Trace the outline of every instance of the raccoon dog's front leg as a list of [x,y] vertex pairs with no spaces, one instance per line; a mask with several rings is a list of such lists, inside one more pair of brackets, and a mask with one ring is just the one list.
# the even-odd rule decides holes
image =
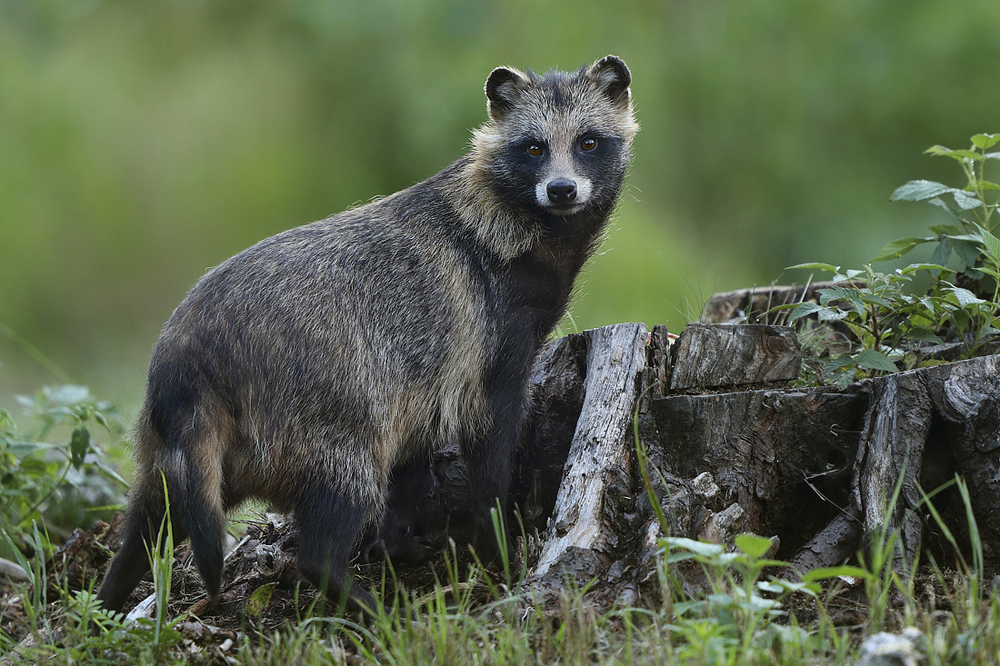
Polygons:
[[[464,448],[464,455],[467,463],[469,487],[473,493],[473,516],[475,531],[473,546],[484,563],[495,562],[501,553],[490,512],[499,505],[499,511],[505,511],[517,447],[523,428],[526,410],[520,396],[522,391],[518,391],[512,395],[507,395],[495,400],[493,425],[486,441],[468,442]],[[515,554],[508,526],[505,521],[503,537],[504,544],[511,562]]]

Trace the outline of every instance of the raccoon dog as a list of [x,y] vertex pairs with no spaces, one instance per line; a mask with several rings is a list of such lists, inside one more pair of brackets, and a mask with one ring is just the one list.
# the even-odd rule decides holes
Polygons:
[[164,478],[175,541],[190,537],[195,561],[213,602],[220,593],[226,512],[251,496],[268,500],[279,510],[293,512],[301,529],[299,570],[331,598],[374,609],[374,598],[347,576],[348,560],[360,532],[382,515],[393,467],[448,442],[460,442],[475,492],[476,548],[488,557],[497,555],[488,509],[506,500],[516,446],[528,413],[527,376],[537,351],[565,312],[576,275],[597,246],[619,195],[637,126],[632,113],[629,70],[619,58],[610,55],[575,72],[538,75],[501,67],[486,81],[489,121],[474,134],[470,153],[428,180],[380,200],[264,240],[205,273],[168,320],[152,352],[145,402],[134,430],[136,468],[122,540],[98,595],[105,608],[119,610],[149,567],[147,552],[165,515]]

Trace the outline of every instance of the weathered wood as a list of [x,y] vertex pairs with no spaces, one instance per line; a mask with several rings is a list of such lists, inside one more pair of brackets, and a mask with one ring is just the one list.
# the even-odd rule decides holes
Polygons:
[[632,452],[631,423],[639,392],[639,379],[646,365],[647,330],[643,324],[622,324],[587,332],[587,367],[584,402],[573,438],[541,554],[528,581],[536,587],[561,584],[567,574],[586,581],[607,567],[620,538],[615,526],[632,497]]
[[773,285],[737,290],[713,295],[702,311],[702,320],[714,323],[724,323],[738,321],[766,324],[783,324],[787,322],[788,312],[768,313],[775,306],[804,302],[818,302],[817,290],[847,284],[842,282],[818,282],[803,286],[793,285],[789,286]]
[[[735,501],[747,512],[746,529],[762,534],[778,534],[788,546],[802,543],[848,504],[847,483],[857,444],[861,416],[868,401],[858,393],[836,393],[823,389],[797,390],[770,389],[707,395],[678,395],[652,401],[651,409],[660,441],[647,443],[653,463],[676,477],[691,479],[710,471],[726,503]],[[701,530],[694,515],[678,524],[679,535],[696,537]]]
[[30,578],[23,568],[16,563],[0,557],[0,575],[10,581],[15,583],[28,581]]
[[584,334],[572,334],[547,343],[535,363],[530,383],[530,391],[532,402],[532,418],[518,453],[515,475],[511,489],[511,502],[520,509],[522,521],[527,532],[544,531],[556,499],[563,470],[584,401],[584,381],[587,365],[588,336]]
[[[931,426],[932,411],[926,383],[928,372],[907,372],[888,376],[863,383],[863,390],[871,396],[854,468],[853,490],[855,494],[854,505],[858,510],[865,537],[870,540],[885,534],[899,534],[901,549],[894,558],[896,568],[904,572],[920,549],[924,526],[915,510],[920,500],[918,487],[925,443]],[[899,494],[891,505],[893,490],[901,482]]]
[[790,558],[789,563],[793,572],[805,573],[814,569],[837,566],[857,554],[863,531],[861,522],[855,509],[851,507],[841,513],[822,530],[815,535]]
[[684,329],[673,349],[673,365],[669,387],[671,391],[727,387],[751,387],[778,382],[788,382],[797,378],[802,359],[795,333],[791,328],[763,325],[691,324]]
[[[939,419],[933,424],[932,436],[925,451],[925,459],[933,457],[934,469],[925,471],[936,473],[923,484],[928,491],[947,479],[946,475],[957,473],[967,482],[985,556],[992,558],[1000,557],[1000,356],[995,355],[950,364],[929,369],[928,389]],[[960,517],[953,529],[957,534],[968,536],[968,524]],[[959,503],[958,514],[965,509]]]

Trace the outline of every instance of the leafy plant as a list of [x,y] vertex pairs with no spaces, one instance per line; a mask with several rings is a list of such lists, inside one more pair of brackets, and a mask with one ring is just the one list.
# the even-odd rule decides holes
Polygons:
[[[828,271],[839,284],[818,290],[819,301],[777,306],[772,311],[790,310],[789,324],[813,314],[825,332],[840,328],[848,342],[848,350],[833,352],[828,345],[819,350],[819,359],[807,360],[803,369],[820,383],[830,382],[842,387],[861,378],[938,362],[921,356],[918,347],[954,341],[964,344],[963,356],[972,356],[1000,329],[1000,239],[993,232],[996,226],[994,215],[1000,205],[1000,185],[987,179],[987,162],[1000,158],[1000,152],[989,151],[1000,143],[1000,134],[979,134],[972,137],[970,150],[954,150],[937,145],[926,152],[955,159],[961,167],[967,182],[962,189],[927,180],[912,180],[893,192],[893,201],[926,201],[948,212],[955,223],[931,227],[932,236],[903,238],[888,243],[872,262],[899,258],[924,243],[937,243],[930,263],[916,263],[889,273],[877,272],[869,264],[858,270],[844,270],[826,263],[806,263],[791,268]],[[922,296],[907,292],[915,274],[922,272],[929,274],[932,287]],[[955,254],[959,267],[953,270],[945,266]],[[808,337],[818,339],[823,347],[823,336],[812,332]]]
[[[22,436],[9,412],[0,410],[0,528],[23,546],[32,541],[26,538],[32,522],[44,518],[69,492],[79,492],[85,496],[87,504],[93,504],[95,499],[107,500],[118,495],[121,487],[128,485],[104,460],[104,454],[95,440],[95,430],[117,438],[123,431],[119,417],[108,403],[94,400],[86,387],[66,385],[58,388],[44,388],[32,397],[18,396],[18,400],[26,409],[33,422],[30,431]],[[58,521],[50,521],[46,528],[58,530]]]
[[[6,631],[0,630],[0,645],[28,663],[50,662],[76,664],[120,663],[131,657],[139,663],[161,664],[182,662],[178,647],[184,637],[175,627],[186,617],[169,618],[167,604],[171,590],[172,570],[174,559],[174,541],[168,511],[159,529],[155,543],[148,550],[155,591],[155,610],[151,618],[141,617],[129,622],[121,612],[104,610],[91,588],[71,592],[68,577],[58,575],[50,579],[46,566],[48,557],[36,523],[33,527],[31,537],[34,554],[30,559],[15,548],[15,558],[29,577],[21,596],[28,627],[34,639],[28,647],[18,644]],[[51,591],[59,601],[46,603]],[[14,545],[4,532],[9,547]]]
[[816,372],[821,383],[828,381],[842,387],[858,379],[877,374],[898,371],[900,362],[911,367],[919,363],[919,357],[912,355],[907,359],[907,349],[918,343],[942,344],[942,340],[937,333],[949,320],[965,321],[973,316],[971,310],[984,303],[966,291],[953,287],[949,293],[919,297],[905,293],[904,289],[918,271],[944,270],[941,266],[930,264],[914,264],[890,273],[876,272],[869,264],[860,270],[845,270],[823,263],[793,265],[790,269],[822,270],[833,274],[835,285],[817,290],[819,303],[807,302],[777,306],[771,311],[790,310],[789,324],[809,315],[815,315],[821,324],[838,324],[848,330],[850,343],[847,351],[840,353],[826,351],[827,363]]
[[875,262],[898,258],[924,243],[937,243],[932,259],[935,263],[946,264],[953,252],[962,264],[961,271],[972,269],[970,274],[974,276],[984,242],[979,235],[983,229],[992,233],[995,228],[992,218],[1000,203],[995,192],[1000,192],[1000,185],[985,178],[987,161],[1000,159],[1000,152],[987,152],[1000,142],[1000,134],[977,134],[971,138],[972,147],[965,150],[954,150],[939,145],[926,150],[927,154],[949,157],[960,164],[968,183],[961,189],[930,180],[913,180],[898,188],[891,197],[891,201],[925,201],[946,211],[958,224],[931,226],[934,236],[904,238],[893,241],[886,245],[873,260]]

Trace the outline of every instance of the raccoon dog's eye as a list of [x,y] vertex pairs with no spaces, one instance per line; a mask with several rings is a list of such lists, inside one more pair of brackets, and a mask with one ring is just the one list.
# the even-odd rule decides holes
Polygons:
[[597,140],[592,138],[586,138],[581,141],[580,147],[585,151],[590,151],[594,150],[597,146]]
[[541,156],[544,152],[542,146],[535,144],[531,144],[527,149],[528,154],[535,157]]

